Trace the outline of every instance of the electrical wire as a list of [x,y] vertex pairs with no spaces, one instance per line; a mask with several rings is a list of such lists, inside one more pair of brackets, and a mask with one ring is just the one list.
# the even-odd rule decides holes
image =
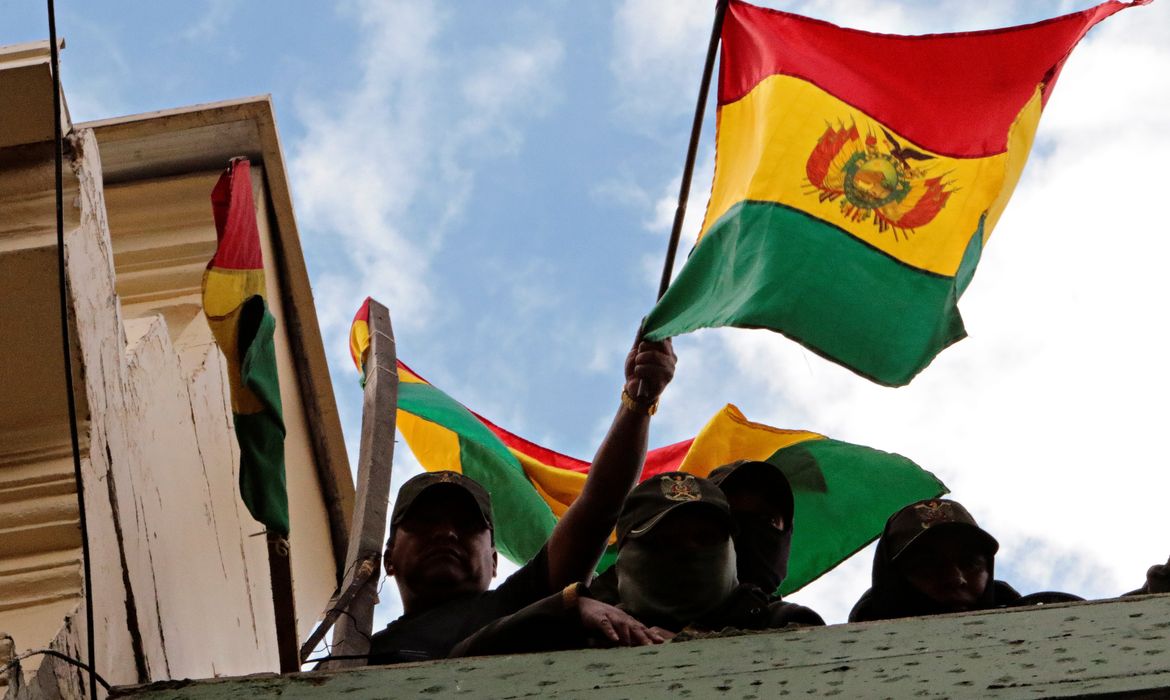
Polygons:
[[[86,664],[63,653],[52,649],[36,649],[22,653],[0,668],[0,674],[6,673],[10,668],[17,667],[20,661],[33,656],[42,654],[55,657],[84,670],[108,692],[112,690],[111,685],[99,674]],[[91,682],[92,691],[91,695],[96,694],[96,686]]]
[[[91,700],[97,700],[97,687],[93,681],[98,680],[108,689],[108,685],[95,671],[95,639],[91,566],[77,420],[68,314],[68,300],[65,263],[63,197],[63,149],[60,62],[56,28],[54,0],[47,0],[53,97],[55,189],[58,278],[62,349],[71,443],[78,508],[82,556],[86,617],[86,645],[88,664],[76,663],[90,673],[89,687]],[[58,652],[52,654],[73,661]]]

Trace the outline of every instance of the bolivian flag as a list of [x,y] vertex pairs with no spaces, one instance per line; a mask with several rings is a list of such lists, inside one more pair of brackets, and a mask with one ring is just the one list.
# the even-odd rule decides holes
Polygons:
[[880,384],[905,385],[943,349],[967,335],[956,303],[971,280],[983,250],[1019,178],[1033,142],[1040,115],[1069,53],[1093,25],[1127,6],[1149,2],[1106,2],[1087,10],[1030,25],[997,30],[920,36],[899,36],[863,32],[731,0],[724,20],[718,95],[715,177],[701,234],[683,270],[648,317],[645,337],[656,340],[707,327],[729,326],[772,329]]
[[700,431],[679,469],[704,476],[716,467],[741,459],[768,461],[784,473],[794,492],[794,528],[788,574],[777,593],[784,595],[796,591],[827,572],[880,535],[889,516],[907,504],[947,493],[947,488],[938,478],[903,456],[836,440],[812,432],[780,429],[747,420],[737,407],[728,403]]
[[[767,460],[785,473],[793,487],[797,523],[788,575],[780,591],[795,591],[820,576],[879,535],[887,518],[906,504],[946,493],[946,487],[932,475],[904,457],[834,440],[806,431],[784,430],[749,421],[731,404],[716,414],[696,438],[648,451],[641,479],[677,469],[705,476],[716,467],[741,459]],[[424,470],[456,470],[481,482],[492,496],[497,546],[511,561],[526,563],[544,544],[558,520],[580,494],[591,464],[551,450],[514,435],[463,406],[399,362],[399,399],[396,425]],[[351,329],[350,350],[359,371],[369,343],[368,302],[358,312]],[[611,565],[617,553],[611,545],[598,566],[599,571]]]
[[270,531],[285,536],[290,532],[284,461],[284,428],[274,343],[275,321],[265,302],[265,278],[248,159],[233,159],[214,187],[211,198],[217,234],[217,249],[203,276],[203,309],[213,334],[226,359],[235,431],[240,449],[240,494],[251,515]]

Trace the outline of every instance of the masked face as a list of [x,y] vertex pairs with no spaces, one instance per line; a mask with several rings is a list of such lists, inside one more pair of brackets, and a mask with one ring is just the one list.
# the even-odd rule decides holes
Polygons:
[[743,582],[755,585],[768,594],[774,593],[786,576],[792,535],[791,525],[777,497],[767,491],[772,484],[760,478],[743,478],[741,474],[734,474],[735,478],[729,477],[721,486],[728,499],[733,519],[738,527],[734,538],[739,579]]
[[742,582],[755,585],[768,594],[774,593],[786,577],[791,540],[791,531],[777,527],[774,520],[757,514],[732,511],[732,516],[738,529],[734,539],[738,578]]
[[626,541],[619,552],[616,564],[618,590],[623,606],[636,616],[648,621],[679,625],[686,624],[722,603],[738,583],[736,572],[736,557],[726,525],[717,518],[707,518],[703,510],[682,508],[673,512],[643,537]]

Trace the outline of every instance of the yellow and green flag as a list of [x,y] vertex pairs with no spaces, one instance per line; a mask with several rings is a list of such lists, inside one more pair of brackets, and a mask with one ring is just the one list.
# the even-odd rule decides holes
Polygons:
[[794,527],[788,573],[777,592],[782,595],[796,591],[827,572],[879,536],[889,516],[914,501],[945,495],[947,487],[929,471],[900,455],[837,440],[809,431],[787,430],[749,421],[734,405],[729,404],[713,416],[696,437],[679,469],[704,476],[716,467],[741,459],[768,461],[786,476],[794,493]]
[[214,187],[211,197],[217,236],[217,249],[203,276],[203,309],[213,334],[227,362],[234,425],[241,456],[239,474],[241,497],[252,516],[270,531],[285,537],[290,533],[284,457],[284,428],[274,342],[275,321],[265,302],[265,276],[248,159],[233,159]]
[[1018,180],[1032,145],[1041,113],[1069,53],[1092,26],[1121,9],[1148,1],[1106,2],[1086,10],[1026,26],[978,32],[909,36],[864,32],[731,0],[724,19],[718,95],[715,177],[704,223],[688,262],[647,319],[646,338],[656,340],[707,327],[729,326],[772,329],[876,382],[893,386],[906,384],[942,350],[967,335],[956,304],[970,282],[982,252]]

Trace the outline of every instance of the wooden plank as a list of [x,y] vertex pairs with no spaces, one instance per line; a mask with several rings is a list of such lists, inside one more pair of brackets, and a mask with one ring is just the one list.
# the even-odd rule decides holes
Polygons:
[[281,673],[292,673],[300,670],[298,654],[295,603],[291,565],[291,554],[288,541],[269,531],[267,535],[268,554],[278,651]]
[[507,698],[669,698],[880,697],[903,698],[1167,697],[1170,681],[1170,594],[1110,600],[768,632],[697,640],[631,649],[604,649],[450,660],[288,676],[213,680],[115,691],[113,696],[178,700],[237,698],[244,700],[316,698],[444,697]]
[[[337,622],[331,656],[365,656],[369,650],[374,605],[377,601],[377,584],[386,525],[392,467],[398,386],[394,338],[388,308],[371,298],[369,305],[370,347],[364,361],[365,385],[356,492],[345,572],[337,602],[328,610],[319,631],[341,612],[345,613]],[[340,658],[323,663],[321,668],[341,668],[364,665],[365,659]],[[302,647],[302,658],[308,655]]]

